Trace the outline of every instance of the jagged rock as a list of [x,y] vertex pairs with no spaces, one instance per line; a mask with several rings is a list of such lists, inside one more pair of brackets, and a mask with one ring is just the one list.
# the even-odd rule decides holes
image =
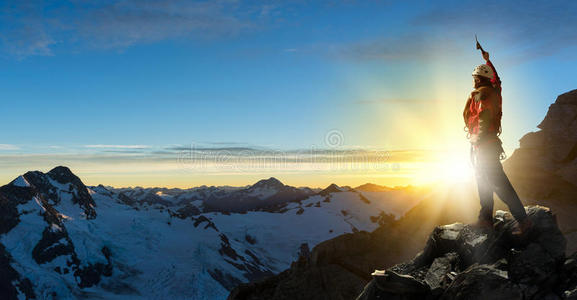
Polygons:
[[574,217],[577,213],[577,204],[574,200],[577,192],[577,89],[557,96],[555,103],[551,104],[545,117],[538,127],[542,130],[526,134],[520,140],[520,146],[503,165],[514,187],[526,204],[532,204],[545,203],[556,212],[561,230],[566,233],[569,243],[567,250],[571,253],[577,250],[577,221]]
[[510,268],[509,266],[511,280],[521,283],[528,284],[542,284],[544,281],[553,279],[556,277],[557,263],[542,246],[536,243],[531,243],[527,248],[521,251],[517,251],[513,250],[510,257]]
[[378,288],[386,292],[394,294],[410,294],[425,295],[429,293],[429,287],[424,283],[409,275],[405,275],[399,274],[393,271],[386,271],[384,276],[376,276],[375,279]]
[[[548,208],[539,206],[526,207],[527,214],[534,226],[522,237],[514,236],[512,232],[517,224],[509,212],[497,211],[493,231],[488,232],[472,226],[459,223],[439,226],[432,232],[424,249],[410,262],[397,265],[385,271],[385,275],[399,273],[406,276],[403,281],[397,280],[394,286],[383,284],[383,277],[375,276],[357,299],[361,300],[384,299],[413,299],[416,291],[422,299],[428,297],[446,299],[544,299],[548,297],[559,297],[561,293],[555,288],[564,282],[560,276],[566,277],[564,290],[570,295],[573,282],[568,276],[577,269],[577,263],[573,260],[564,258],[566,242],[556,223],[556,218]],[[426,290],[416,288],[414,280],[426,286]]]
[[181,218],[182,219],[192,216],[195,216],[200,214],[202,212],[197,207],[190,204],[185,204],[185,205],[177,210],[177,217]]
[[473,300],[477,299],[482,300],[487,299],[500,300],[523,299],[523,294],[520,288],[515,284],[508,280],[507,272],[498,269],[491,265],[482,264],[472,266],[457,275],[454,281],[442,295],[440,299]]
[[422,300],[431,299],[432,296],[430,294],[427,290],[418,290],[421,292],[413,292],[401,294],[387,292],[381,288],[376,280],[373,280],[367,285],[359,297],[356,298],[356,300],[382,299],[399,300]]
[[562,282],[560,286],[559,290],[563,293],[564,299],[577,299],[577,251],[571,255],[571,256],[567,258],[563,265],[561,274]]
[[219,252],[223,257],[227,256],[234,260],[236,260],[240,257],[235,250],[231,246],[229,240],[227,236],[223,234],[220,234],[221,242],[221,249],[220,247]]
[[304,268],[310,265],[311,261],[311,253],[309,248],[308,243],[303,243],[299,248],[298,257],[297,261],[293,263],[296,268]]
[[125,194],[121,192],[118,194],[118,198],[121,202],[130,206],[134,206],[136,203],[137,202],[133,199],[125,195]]
[[74,247],[67,233],[62,230],[54,230],[50,227],[46,227],[43,232],[41,240],[37,243],[32,252],[32,256],[38,264],[43,264],[51,261],[58,257],[66,255],[75,256]]
[[218,231],[218,230],[213,222],[205,216],[202,215],[196,218],[192,217],[190,219],[194,221],[193,225],[194,227],[198,227],[201,224],[206,223],[206,225],[204,227],[204,229],[212,228],[213,229],[216,231]]
[[434,295],[439,295],[447,286],[454,279],[447,275],[456,268],[454,267],[458,261],[458,254],[454,252],[449,252],[445,256],[436,258],[431,265],[426,273],[424,282],[428,285]]
[[577,137],[577,124],[576,120],[577,112],[577,90],[573,90],[573,91],[560,95],[557,99],[555,103],[551,105],[545,118],[538,127],[548,134],[544,140],[548,145],[550,157],[555,159],[557,161],[565,160],[574,147],[575,145],[570,141],[574,141]]
[[0,294],[3,299],[19,299],[23,298],[30,299],[34,299],[35,295],[31,281],[20,274],[11,266],[13,260],[9,253],[6,250],[3,244],[0,244]]
[[63,184],[69,184],[69,192],[72,196],[72,202],[81,206],[84,210],[85,214],[88,219],[94,219],[96,216],[95,203],[88,191],[86,187],[78,177],[72,173],[72,172],[68,167],[60,166],[53,169],[46,174],[51,178],[57,182]]

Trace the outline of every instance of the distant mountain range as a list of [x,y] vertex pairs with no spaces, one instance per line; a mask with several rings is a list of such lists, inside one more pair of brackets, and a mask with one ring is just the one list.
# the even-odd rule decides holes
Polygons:
[[301,251],[340,234],[375,230],[383,216],[398,218],[421,200],[422,191],[412,187],[391,189],[374,185],[365,185],[355,188],[332,185],[323,190],[288,186],[273,177],[245,187],[200,187],[189,189],[145,188],[116,188],[101,186],[87,186],[66,167],[57,167],[46,173],[36,171],[23,174],[0,189],[0,273],[0,294],[3,299],[170,299],[225,299],[231,289],[241,283],[259,279],[279,272],[288,267]]

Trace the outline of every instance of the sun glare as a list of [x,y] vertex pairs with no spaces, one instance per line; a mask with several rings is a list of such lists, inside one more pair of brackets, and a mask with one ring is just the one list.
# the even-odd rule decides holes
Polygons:
[[447,183],[470,182],[474,177],[474,172],[470,162],[466,154],[464,153],[442,152],[435,158],[432,161],[421,164],[415,172],[414,181],[416,185],[435,183]]
[[455,182],[470,181],[473,177],[473,169],[469,161],[465,158],[460,156],[451,158],[441,162],[441,174],[442,180],[450,182]]

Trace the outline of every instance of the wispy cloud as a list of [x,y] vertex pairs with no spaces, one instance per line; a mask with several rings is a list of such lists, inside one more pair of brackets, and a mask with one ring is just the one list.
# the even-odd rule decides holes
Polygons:
[[453,56],[462,54],[462,50],[455,41],[455,40],[446,36],[431,32],[425,32],[417,29],[411,32],[399,35],[393,35],[366,41],[362,41],[342,46],[337,46],[332,50],[339,56],[350,59],[363,60],[385,60],[389,61],[410,60],[428,60],[436,56]]
[[87,145],[83,146],[86,148],[105,149],[146,149],[150,148],[150,146],[144,145],[114,145],[100,144],[96,144],[94,145]]
[[[448,1],[424,11],[408,22],[403,32],[336,47],[337,53],[347,58],[362,60],[384,60],[388,61],[407,60],[421,61],[436,56],[451,58],[473,50],[475,33],[493,44],[504,45],[502,51],[509,61],[521,62],[533,58],[550,55],[571,47],[577,47],[577,14],[577,1],[533,1],[526,3],[486,0],[488,1]],[[471,41],[467,45],[462,41]]]
[[258,27],[260,20],[268,18],[276,7],[267,4],[255,3],[246,4],[232,0],[200,1],[174,0],[143,1],[137,0],[117,0],[96,2],[72,1],[55,4],[40,0],[20,1],[9,0],[0,6],[0,41],[3,51],[19,58],[37,55],[53,55],[55,46],[62,45],[80,48],[123,49],[134,45],[172,39],[209,39],[233,36],[253,30]]
[[249,147],[208,147],[186,146],[175,146],[177,147],[172,147],[166,148],[167,150],[182,151],[229,151],[233,152],[250,151],[263,151],[260,149]]
[[165,158],[167,154],[172,154],[177,156],[179,160],[190,162],[201,161],[218,162],[222,160],[234,161],[238,163],[254,162],[270,160],[280,160],[286,163],[322,163],[338,161],[359,162],[376,162],[425,161],[430,158],[434,153],[428,150],[400,150],[390,151],[383,149],[345,148],[325,148],[313,147],[306,149],[290,149],[286,150],[249,147],[208,147],[185,146],[165,148],[169,151],[162,152],[158,154]]
[[238,14],[238,5],[233,1],[184,1],[176,0],[154,1],[139,1],[125,0],[112,3],[86,12],[86,21],[80,21],[78,28],[79,34],[94,47],[111,48],[121,48],[140,43],[147,43],[176,38],[208,38],[235,35],[251,28],[251,22]]
[[437,29],[456,33],[457,38],[463,35],[469,38],[475,33],[498,40],[514,50],[511,56],[519,60],[523,60],[536,57],[550,55],[568,47],[573,47],[577,45],[577,13],[577,1],[547,1],[541,0],[523,4],[516,2],[499,1],[489,0],[490,1],[458,2],[451,6],[436,8],[414,20],[416,25],[429,26]]
[[21,148],[15,145],[9,144],[0,144],[0,151],[5,150],[3,151],[18,150]]

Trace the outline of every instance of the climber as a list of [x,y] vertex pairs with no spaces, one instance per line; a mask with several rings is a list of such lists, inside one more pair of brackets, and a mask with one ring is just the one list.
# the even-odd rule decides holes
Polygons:
[[481,51],[486,64],[477,66],[472,73],[474,89],[467,100],[463,115],[471,147],[471,158],[474,165],[481,207],[477,224],[481,228],[493,228],[493,193],[497,194],[508,206],[511,213],[519,223],[512,234],[523,235],[529,230],[532,224],[525,211],[524,207],[504,171],[500,160],[504,158],[504,153],[499,136],[501,132],[502,101],[501,94],[501,82],[495,68],[489,58],[489,53],[484,51],[477,42],[477,46]]

